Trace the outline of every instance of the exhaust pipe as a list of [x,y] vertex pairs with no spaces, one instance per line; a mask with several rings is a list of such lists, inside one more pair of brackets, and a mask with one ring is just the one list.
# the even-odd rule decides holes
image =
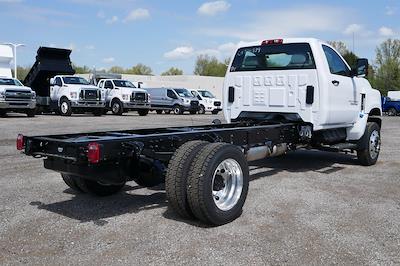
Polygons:
[[288,149],[286,143],[282,143],[282,144],[273,145],[272,150],[270,146],[261,146],[250,148],[247,152],[246,157],[247,161],[254,161],[263,159],[269,157],[274,157],[279,156],[285,154]]

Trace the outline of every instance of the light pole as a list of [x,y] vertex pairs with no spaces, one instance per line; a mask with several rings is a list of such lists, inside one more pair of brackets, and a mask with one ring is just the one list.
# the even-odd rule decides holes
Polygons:
[[4,43],[4,45],[8,45],[13,47],[13,51],[14,57],[13,62],[14,60],[14,78],[18,79],[17,78],[17,56],[16,51],[17,47],[24,46],[25,46],[25,44],[21,44],[9,43]]

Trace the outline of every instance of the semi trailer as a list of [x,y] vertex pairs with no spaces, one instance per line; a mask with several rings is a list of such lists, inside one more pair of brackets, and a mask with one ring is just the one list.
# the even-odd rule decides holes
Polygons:
[[228,67],[223,88],[223,109],[227,123],[217,122],[202,126],[173,127],[149,129],[139,129],[54,135],[32,136],[17,135],[17,148],[29,156],[44,157],[44,168],[59,172],[67,185],[78,192],[102,196],[111,195],[120,191],[127,181],[134,180],[139,185],[150,187],[165,182],[166,195],[170,207],[182,217],[198,219],[209,225],[221,225],[232,221],[241,215],[249,187],[249,171],[248,162],[281,155],[299,149],[312,149],[336,152],[356,152],[360,165],[371,166],[377,162],[380,150],[380,136],[381,120],[380,93],[372,88],[366,79],[368,64],[367,59],[360,59],[352,70],[336,50],[325,42],[314,39],[276,39],[257,42],[237,49]]
[[50,113],[55,112],[63,116],[70,116],[73,112],[81,113],[90,112],[97,116],[102,115],[105,105],[105,95],[101,93],[101,90],[95,86],[90,84],[87,80],[81,77],[74,76],[75,72],[70,59],[71,50],[47,47],[39,47],[37,52],[36,61],[24,80],[24,84],[30,87],[36,92],[37,110],[38,113]]

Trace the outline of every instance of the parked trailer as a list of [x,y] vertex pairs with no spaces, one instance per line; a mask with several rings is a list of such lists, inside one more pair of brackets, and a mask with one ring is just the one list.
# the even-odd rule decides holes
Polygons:
[[368,65],[366,59],[359,59],[356,68],[350,69],[340,55],[326,43],[313,39],[268,40],[238,49],[228,69],[224,84],[224,113],[229,123],[200,126],[144,129],[30,137],[18,135],[16,147],[27,155],[44,158],[44,167],[61,173],[64,182],[77,192],[86,192],[101,196],[111,195],[119,191],[127,181],[134,180],[140,185],[150,187],[165,182],[166,193],[169,204],[177,213],[186,218],[194,217],[208,224],[219,225],[227,223],[239,217],[248,193],[249,179],[248,162],[274,156],[282,155],[289,151],[304,148],[340,152],[357,152],[360,164],[368,166],[376,163],[380,150],[380,93],[372,88],[364,77],[367,73]]

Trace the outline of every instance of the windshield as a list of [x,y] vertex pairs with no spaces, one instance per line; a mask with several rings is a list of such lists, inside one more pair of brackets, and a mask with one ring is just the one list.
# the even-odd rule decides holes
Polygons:
[[16,79],[6,78],[0,78],[0,85],[18,86],[23,86],[21,82],[20,81]]
[[316,69],[310,45],[306,43],[293,43],[291,44],[278,44],[247,47],[239,49],[236,54],[229,72],[246,71],[276,70],[301,69]]
[[181,97],[193,97],[193,95],[186,89],[174,89],[177,94]]
[[117,87],[123,87],[132,88],[136,88],[130,81],[122,80],[113,80],[114,85]]
[[199,91],[198,91],[201,95],[202,96],[206,98],[215,98],[215,97],[211,92],[203,90]]
[[90,84],[86,79],[79,77],[63,77],[63,80],[65,84],[71,84],[76,85],[80,84],[84,85],[88,85]]

